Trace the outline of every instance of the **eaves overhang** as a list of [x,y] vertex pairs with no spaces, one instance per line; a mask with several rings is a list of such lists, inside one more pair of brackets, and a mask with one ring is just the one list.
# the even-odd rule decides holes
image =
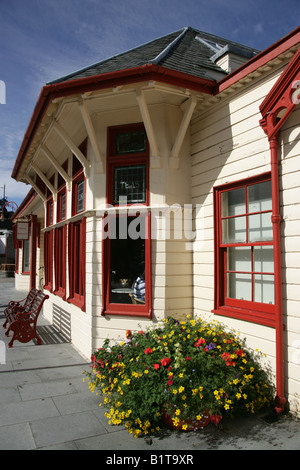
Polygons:
[[45,114],[50,103],[55,99],[94,91],[143,81],[148,81],[152,80],[175,86],[181,87],[210,95],[212,95],[216,84],[215,81],[187,74],[159,66],[155,64],[146,64],[138,67],[92,76],[59,83],[54,83],[44,86],[41,91],[25,134],[12,173],[12,178],[17,179],[20,168],[41,121]]
[[252,73],[265,66],[277,57],[295,47],[300,47],[300,26],[299,26],[288,34],[266,49],[261,52],[232,72],[226,77],[218,82],[214,90],[214,94],[216,95],[222,92],[244,79]]

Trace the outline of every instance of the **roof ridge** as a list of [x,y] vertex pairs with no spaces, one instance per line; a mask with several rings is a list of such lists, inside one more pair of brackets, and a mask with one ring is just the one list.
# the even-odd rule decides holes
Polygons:
[[148,61],[148,63],[156,64],[157,65],[175,46],[185,35],[187,32],[187,31],[191,29],[190,27],[185,27],[179,36],[174,39],[171,43],[166,46],[164,50],[159,53],[155,58]]

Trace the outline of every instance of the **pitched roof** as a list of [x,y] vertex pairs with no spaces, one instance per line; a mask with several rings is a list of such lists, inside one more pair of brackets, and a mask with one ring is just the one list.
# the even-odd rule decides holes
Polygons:
[[151,63],[176,71],[207,79],[219,79],[223,78],[228,74],[214,62],[225,51],[230,50],[249,59],[255,56],[260,51],[195,29],[188,27],[172,33],[112,57],[99,62],[56,80],[50,82],[47,84],[54,84],[73,80],[136,67]]

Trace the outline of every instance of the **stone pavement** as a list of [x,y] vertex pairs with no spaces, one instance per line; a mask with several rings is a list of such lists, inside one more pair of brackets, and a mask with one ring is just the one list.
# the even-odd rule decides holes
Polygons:
[[12,349],[6,348],[9,339],[5,337],[2,325],[4,321],[3,311],[9,300],[16,300],[24,298],[26,293],[14,290],[14,279],[0,277],[0,450],[95,450],[110,451],[109,455],[119,456],[127,450],[127,455],[139,455],[139,451],[147,451],[154,455],[160,453],[176,453],[184,455],[201,450],[300,450],[300,421],[284,415],[275,421],[271,419],[269,425],[265,417],[253,417],[224,421],[220,430],[211,424],[202,431],[191,433],[182,433],[166,430],[151,439],[135,438],[126,431],[125,427],[111,426],[105,416],[105,409],[99,406],[101,397],[89,391],[87,381],[83,382],[83,371],[89,368],[88,360],[80,355],[71,344],[54,331],[53,327],[40,316],[38,323],[43,345],[37,346],[32,342],[25,344],[15,342]]

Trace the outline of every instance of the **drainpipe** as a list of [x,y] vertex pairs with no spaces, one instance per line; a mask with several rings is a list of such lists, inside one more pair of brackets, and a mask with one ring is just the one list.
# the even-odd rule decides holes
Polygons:
[[274,252],[275,291],[275,317],[276,339],[276,388],[277,394],[275,398],[275,409],[278,414],[283,412],[287,401],[284,395],[284,367],[283,344],[283,330],[282,297],[282,282],[281,259],[281,243],[280,224],[282,220],[280,213],[279,188],[279,173],[278,169],[279,165],[278,160],[278,143],[277,136],[272,136],[269,142],[271,155],[271,171],[272,193],[272,218],[273,230]]

